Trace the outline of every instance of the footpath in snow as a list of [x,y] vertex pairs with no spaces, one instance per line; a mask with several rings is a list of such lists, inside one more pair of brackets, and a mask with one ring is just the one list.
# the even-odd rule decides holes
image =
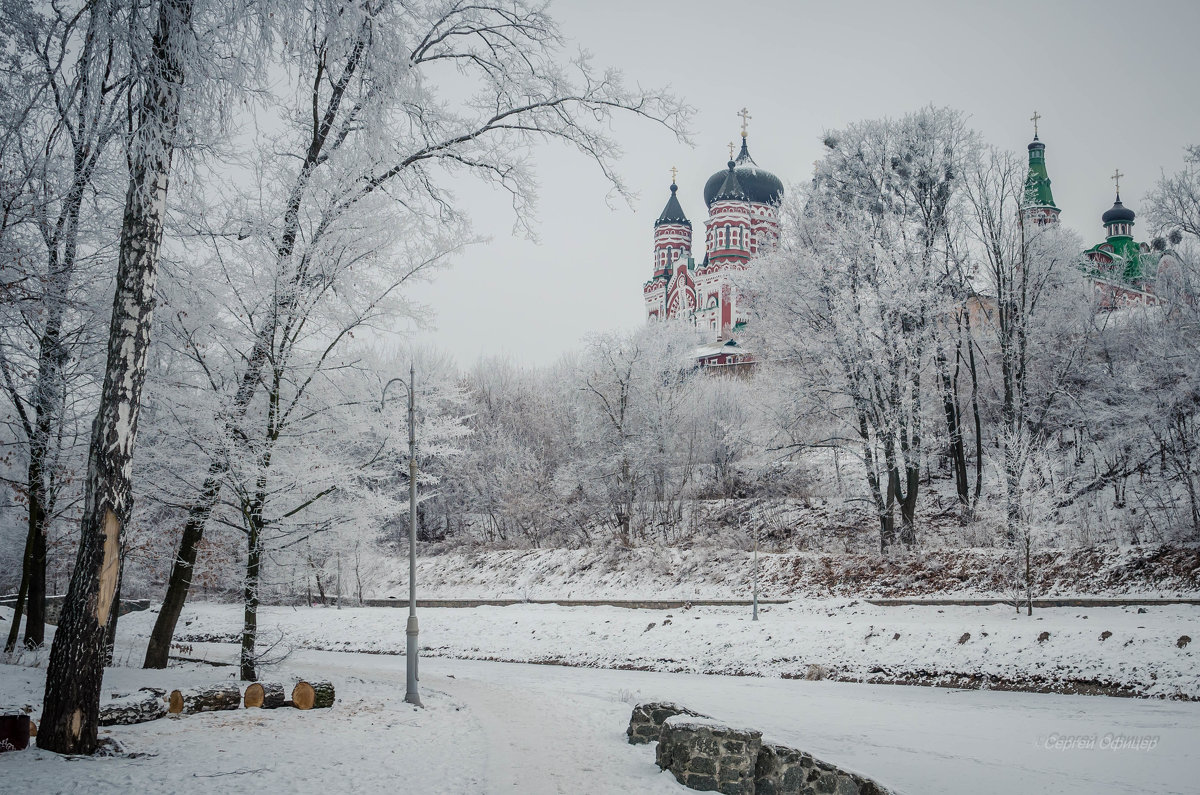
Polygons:
[[[791,680],[537,666],[445,659],[426,659],[421,665],[424,711],[404,704],[404,660],[382,655],[301,651],[263,673],[268,679],[323,676],[337,683],[338,701],[329,710],[246,710],[201,714],[101,730],[124,745],[127,756],[69,759],[37,750],[0,754],[0,778],[5,792],[124,793],[376,792],[442,794],[683,795],[689,791],[655,766],[651,747],[627,745],[624,732],[633,702],[672,699],[729,722],[761,728],[769,740],[804,749],[826,760],[877,779],[901,795],[1052,793],[1059,795],[1179,795],[1196,792],[1196,748],[1200,746],[1200,703],[830,683]],[[128,691],[142,686],[177,687],[232,680],[237,670],[185,663],[160,672],[118,667],[105,671],[106,691]],[[0,664],[0,692],[13,701],[38,704],[45,669]],[[120,645],[117,657],[136,656],[137,648]]]
[[[826,600],[765,606],[754,623],[747,608],[696,607],[672,611],[542,605],[421,610],[421,647],[425,656],[524,662],[546,662],[588,667],[790,678],[824,678],[864,682],[934,684],[957,687],[1139,696],[1173,699],[1200,699],[1200,637],[1200,606],[1040,608],[1031,619],[1004,605],[942,608],[923,606],[882,607],[851,600]],[[299,648],[401,654],[405,645],[405,611],[391,608],[315,608],[261,607],[259,623],[263,638],[284,637],[284,644]],[[177,640],[186,643],[236,643],[241,624],[241,606],[194,603],[185,608]],[[121,634],[132,644],[144,644],[156,616],[151,612],[129,614],[120,621]]]

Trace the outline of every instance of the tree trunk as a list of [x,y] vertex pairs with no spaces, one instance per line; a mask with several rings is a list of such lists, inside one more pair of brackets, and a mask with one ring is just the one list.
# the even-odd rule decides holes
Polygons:
[[106,627],[119,579],[121,537],[132,513],[131,471],[155,298],[155,284],[183,77],[182,41],[191,24],[192,0],[162,0],[137,114],[137,129],[130,157],[130,176],[122,228],[106,369],[97,416],[93,423],[78,552],[48,664],[39,747],[60,753],[93,753],[96,749]]
[[256,641],[259,574],[261,559],[261,535],[260,518],[250,515],[248,525],[248,546],[244,593],[244,619],[240,660],[240,678],[244,681],[254,681],[257,677],[255,667],[255,645]]
[[114,699],[101,705],[99,715],[99,726],[130,725],[154,720],[167,716],[166,690],[154,688],[141,688],[138,693]]
[[171,643],[176,625],[189,591],[200,541],[203,535],[204,526],[219,497],[222,485],[219,475],[224,473],[224,464],[215,460],[210,465],[210,470],[198,499],[190,505],[179,547],[168,582],[167,590],[148,643],[143,667],[149,669],[163,669],[167,667]]
[[21,621],[28,591],[30,567],[29,560],[31,553],[33,541],[33,535],[28,533],[23,558],[23,571],[8,637],[5,646],[5,653],[10,653],[15,649],[18,638]]
[[118,584],[113,599],[113,603],[105,633],[105,666],[112,666],[116,634],[121,605],[121,583],[123,572],[124,553],[121,554],[120,570],[118,574]]

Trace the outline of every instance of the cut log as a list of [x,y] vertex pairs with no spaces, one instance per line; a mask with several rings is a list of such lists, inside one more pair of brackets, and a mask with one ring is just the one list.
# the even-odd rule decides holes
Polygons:
[[29,736],[32,738],[36,737],[37,733],[37,725],[35,721],[31,718],[29,722]]
[[324,680],[315,680],[313,681],[301,681],[293,688],[292,697],[293,706],[299,709],[306,710],[316,708],[327,708],[332,706],[335,698],[334,684]]
[[236,684],[218,684],[206,687],[184,690],[173,690],[169,697],[168,710],[169,714],[191,714],[208,711],[236,710],[241,706],[241,689]]
[[100,705],[99,726],[121,725],[130,725],[158,719],[167,716],[167,705],[164,700],[165,691],[157,688],[142,688],[136,693],[116,698]]
[[246,688],[244,699],[245,708],[252,708],[275,709],[285,705],[286,698],[283,684],[271,682],[254,682]]

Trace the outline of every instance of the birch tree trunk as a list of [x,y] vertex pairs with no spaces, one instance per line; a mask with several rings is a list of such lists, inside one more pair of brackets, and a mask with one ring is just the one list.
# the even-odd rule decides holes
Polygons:
[[38,736],[38,747],[61,753],[94,753],[96,747],[107,625],[120,578],[121,535],[132,513],[131,471],[154,303],[158,260],[183,79],[183,40],[190,26],[193,0],[162,0],[137,114],[138,125],[130,157],[130,176],[122,228],[106,370],[97,417],[93,422],[79,550],[50,656],[45,686],[43,719]]

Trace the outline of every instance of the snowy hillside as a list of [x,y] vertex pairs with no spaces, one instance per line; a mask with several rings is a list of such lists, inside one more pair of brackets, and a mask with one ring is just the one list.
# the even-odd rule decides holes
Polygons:
[[[479,551],[418,555],[418,579],[424,596],[432,598],[571,599],[749,599],[752,591],[753,557],[750,551],[704,547],[642,547],[630,549],[604,548]],[[759,556],[761,598],[897,597],[916,596],[996,597],[1011,594],[1015,566],[1010,551],[994,549],[946,549],[884,558],[871,554],[763,553]],[[1147,547],[1041,550],[1033,556],[1034,596],[1123,595],[1175,598],[1200,596],[1200,547]],[[403,598],[407,592],[407,560],[389,558],[376,581],[365,589],[366,596]]]

